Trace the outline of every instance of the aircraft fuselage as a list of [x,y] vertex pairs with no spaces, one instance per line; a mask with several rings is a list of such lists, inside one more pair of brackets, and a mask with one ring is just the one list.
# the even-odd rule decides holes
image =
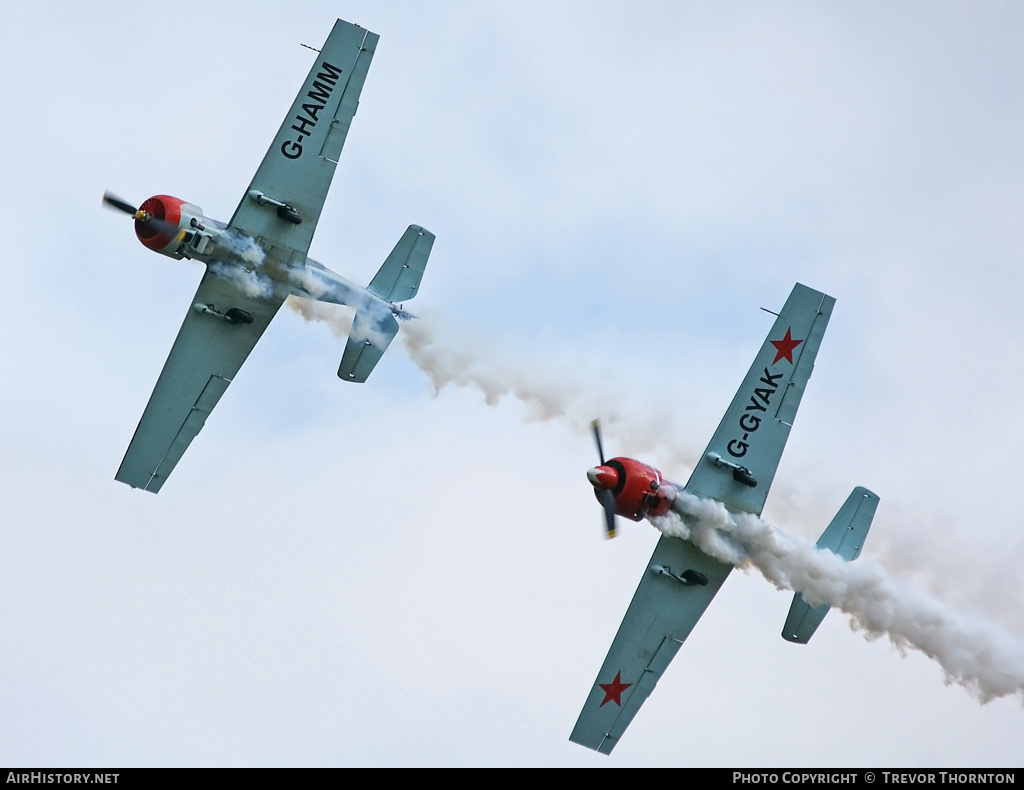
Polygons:
[[214,273],[233,281],[249,296],[257,298],[284,297],[290,295],[387,313],[406,319],[411,316],[394,303],[381,298],[341,276],[319,263],[307,258],[282,260],[263,248],[259,240],[229,228],[223,223],[205,216],[199,206],[171,196],[157,195],[145,201],[136,215],[135,232],[140,241],[151,250],[176,259],[187,258],[204,262]]

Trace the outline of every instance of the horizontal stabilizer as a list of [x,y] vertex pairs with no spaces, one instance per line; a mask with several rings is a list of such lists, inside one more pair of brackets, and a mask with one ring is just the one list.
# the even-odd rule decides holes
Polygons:
[[[820,549],[831,551],[846,562],[855,560],[860,554],[879,502],[877,495],[863,487],[856,487],[815,545]],[[805,601],[802,593],[796,592],[782,634],[783,638],[794,643],[806,644],[819,626],[830,609],[828,603],[814,608]]]
[[346,381],[364,383],[399,330],[398,321],[391,313],[374,306],[368,306],[357,310],[338,372],[338,377]]
[[412,298],[416,295],[435,238],[433,234],[419,226],[411,224],[366,289],[375,295],[390,302],[402,302]]

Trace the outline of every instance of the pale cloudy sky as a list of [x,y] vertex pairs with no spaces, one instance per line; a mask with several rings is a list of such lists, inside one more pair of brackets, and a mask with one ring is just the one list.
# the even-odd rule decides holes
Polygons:
[[[1024,723],[1020,696],[980,705],[927,658],[866,639],[834,611],[808,647],[779,638],[790,599],[756,575],[734,574],[609,759],[566,740],[658,536],[646,523],[607,543],[585,471],[595,459],[585,422],[604,417],[610,453],[637,455],[684,482],[758,346],[795,280],[832,294],[839,300],[765,514],[782,528],[814,538],[857,483],[882,497],[865,556],[956,607],[1024,639],[1020,498],[1024,216],[1024,11],[1015,3],[462,3],[181,3],[174,7],[46,2],[8,7],[0,33],[0,157],[8,302],[1,316],[3,549],[0,554],[0,763],[28,765],[513,765],[1019,766]],[[397,343],[364,387],[336,380],[343,340],[283,310],[158,497],[112,481],[201,275],[198,266],[155,256],[136,242],[129,221],[99,205],[105,188],[138,202],[157,192],[182,196],[221,220],[229,218],[313,59],[299,44],[320,45],[339,15],[382,36],[311,256],[365,283],[409,223],[423,224],[439,237],[414,309],[462,374],[537,397],[532,406],[507,395],[491,406],[473,386],[440,390]],[[566,416],[536,420],[539,403]]]

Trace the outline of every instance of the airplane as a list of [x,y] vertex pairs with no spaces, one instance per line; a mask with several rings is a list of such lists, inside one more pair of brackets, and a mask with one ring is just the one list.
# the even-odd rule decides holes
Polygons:
[[157,493],[288,296],[356,307],[355,316],[337,376],[346,381],[364,383],[399,329],[398,319],[414,318],[401,304],[416,295],[435,237],[421,226],[410,225],[366,289],[352,283],[306,256],[352,120],[379,35],[338,19],[229,223],[225,224],[204,216],[200,206],[166,195],[153,196],[137,207],[106,192],[104,204],[133,216],[137,239],[149,249],[172,258],[199,260],[207,268],[115,478],[135,488]]
[[[668,480],[654,468],[628,457],[605,460],[599,425],[592,425],[600,464],[588,471],[588,478],[604,511],[606,536],[616,535],[616,515],[638,521],[676,512],[686,517],[680,492],[720,502],[732,513],[761,514],[836,299],[798,283],[793,289],[708,446],[684,487]],[[609,755],[733,568],[703,552],[689,540],[662,534],[570,736],[570,741]],[[864,487],[855,488],[816,544],[850,562],[859,555],[880,499]],[[782,635],[787,641],[806,644],[829,610],[828,604],[812,608],[798,591],[794,596]]]

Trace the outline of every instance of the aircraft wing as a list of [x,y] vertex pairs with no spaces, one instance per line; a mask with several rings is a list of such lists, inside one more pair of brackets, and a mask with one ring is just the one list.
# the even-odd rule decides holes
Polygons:
[[[229,224],[234,229],[264,242],[263,246],[276,246],[307,253],[350,126],[357,109],[359,97],[379,36],[360,27],[338,19]],[[292,209],[292,221],[282,217],[287,213],[278,203]],[[257,192],[264,198],[252,197]]]
[[[157,493],[193,439],[203,427],[208,416],[282,304],[283,298],[250,298],[234,282],[207,269],[191,304],[209,306],[209,312],[200,312],[194,307],[190,307],[146,408],[115,478],[129,485]],[[253,317],[251,324],[243,320],[233,322],[223,317],[233,308]]]
[[[691,543],[674,537],[662,536],[636,591],[571,735],[569,740],[605,754],[610,753],[729,574],[732,568],[703,553]],[[685,585],[677,576],[687,569],[695,570],[707,578],[707,585]]]
[[731,511],[760,515],[779,463],[835,302],[832,297],[797,283],[788,298],[707,448],[684,489],[691,494],[720,501]]

